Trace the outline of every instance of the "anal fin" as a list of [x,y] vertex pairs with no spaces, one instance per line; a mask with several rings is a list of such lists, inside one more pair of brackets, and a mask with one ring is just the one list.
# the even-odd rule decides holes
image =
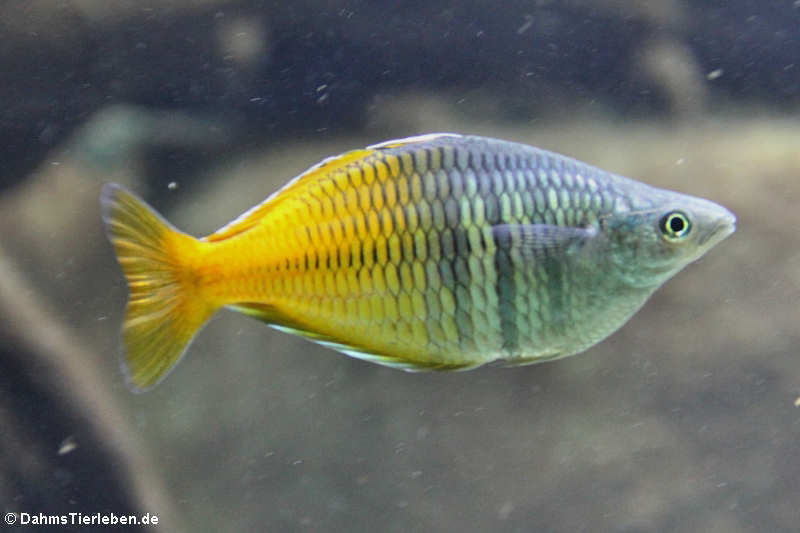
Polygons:
[[277,330],[303,337],[328,348],[333,349],[351,357],[388,367],[413,372],[430,371],[468,370],[484,363],[469,363],[441,362],[421,360],[394,354],[383,353],[364,347],[344,342],[329,335],[311,330],[308,326],[285,316],[270,305],[258,303],[244,303],[228,306],[228,308],[262,321]]

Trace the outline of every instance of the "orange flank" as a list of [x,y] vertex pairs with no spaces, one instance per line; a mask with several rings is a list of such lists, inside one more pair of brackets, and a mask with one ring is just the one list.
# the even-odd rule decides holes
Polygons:
[[130,295],[123,327],[124,372],[133,391],[143,391],[159,383],[185,352],[191,340],[216,311],[225,306],[358,357],[403,368],[445,368],[465,366],[461,361],[437,361],[429,348],[427,331],[419,323],[426,313],[420,285],[425,283],[421,267],[398,261],[402,246],[413,246],[409,233],[402,239],[393,226],[406,226],[403,206],[383,191],[386,181],[400,176],[400,157],[372,157],[374,149],[354,150],[310,169],[263,202],[211,235],[198,240],[175,229],[132,193],[113,183],[105,186],[101,199],[107,231],[129,285]]

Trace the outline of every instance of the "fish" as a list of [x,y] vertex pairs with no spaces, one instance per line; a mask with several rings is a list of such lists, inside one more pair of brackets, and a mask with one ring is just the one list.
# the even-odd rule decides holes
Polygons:
[[133,193],[118,184],[106,183],[101,194],[102,219],[128,285],[129,297],[122,327],[123,371],[128,386],[137,393],[158,385],[185,353],[194,336],[220,308],[231,309],[359,359],[410,371],[471,369],[494,361],[513,366],[552,360],[583,352],[620,328],[662,284],[735,231],[736,215],[711,201],[655,187],[605,171],[574,159],[524,144],[477,136],[437,133],[379,143],[323,160],[214,233],[198,239],[177,230]]

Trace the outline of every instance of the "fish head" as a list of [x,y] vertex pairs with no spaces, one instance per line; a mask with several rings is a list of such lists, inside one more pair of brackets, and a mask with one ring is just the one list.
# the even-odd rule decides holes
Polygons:
[[643,187],[638,193],[638,197],[627,197],[627,201],[619,202],[615,210],[600,221],[603,234],[607,237],[606,243],[612,268],[619,276],[623,284],[639,288],[656,288],[690,263],[698,259],[725,238],[735,231],[736,216],[719,204],[700,198],[650,187]]

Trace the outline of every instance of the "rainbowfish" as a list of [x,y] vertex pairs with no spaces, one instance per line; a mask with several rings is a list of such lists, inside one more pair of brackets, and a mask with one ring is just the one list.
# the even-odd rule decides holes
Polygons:
[[122,332],[125,376],[134,392],[156,386],[180,359],[195,335],[220,308],[227,307],[363,360],[408,370],[470,369],[498,359],[516,366],[579,354],[620,328],[662,284],[735,230],[735,216],[723,207],[706,200],[649,186],[602,170],[570,158],[522,144],[488,138],[441,133],[385,142],[325,159],[216,232],[198,240],[175,229],[138,198],[117,184],[106,184],[101,195],[103,218],[130,291]]

